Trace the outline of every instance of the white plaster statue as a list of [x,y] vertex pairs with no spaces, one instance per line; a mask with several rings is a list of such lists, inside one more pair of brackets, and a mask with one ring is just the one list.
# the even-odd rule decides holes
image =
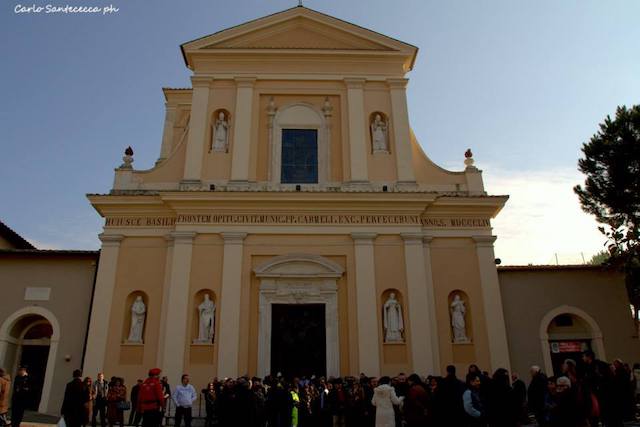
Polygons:
[[465,317],[466,309],[464,301],[461,299],[459,294],[456,294],[452,303],[451,304],[451,316],[452,327],[453,331],[454,343],[463,343],[470,342],[466,334],[466,326]]
[[194,342],[201,343],[205,343],[209,344],[213,342],[214,332],[215,304],[211,300],[209,294],[205,294],[203,302],[198,306],[199,320],[199,332],[198,337]]
[[374,153],[378,153],[382,152],[386,153],[389,151],[388,146],[387,129],[387,125],[382,118],[380,114],[376,114],[374,120],[371,124],[372,145]]
[[127,341],[131,343],[143,343],[143,334],[146,311],[146,307],[143,301],[142,296],[137,296],[134,302],[131,307],[131,322],[129,336]]
[[229,124],[227,120],[223,111],[219,111],[218,117],[213,126],[213,138],[212,151],[217,152],[227,152],[228,144],[228,136]]
[[402,335],[404,329],[402,313],[402,307],[396,298],[396,294],[392,292],[383,307],[383,324],[385,332],[385,342],[404,342]]

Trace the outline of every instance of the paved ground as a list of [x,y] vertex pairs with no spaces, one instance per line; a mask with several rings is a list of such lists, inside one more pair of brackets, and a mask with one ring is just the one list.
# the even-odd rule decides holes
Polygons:
[[[55,415],[43,414],[33,411],[27,411],[25,414],[24,420],[20,427],[48,427],[57,426],[58,421],[60,417]],[[625,427],[640,427],[640,422],[635,422],[633,423],[625,423]],[[193,425],[194,427],[203,425],[202,420],[194,418],[194,422]],[[530,424],[522,427],[536,427],[536,423]]]

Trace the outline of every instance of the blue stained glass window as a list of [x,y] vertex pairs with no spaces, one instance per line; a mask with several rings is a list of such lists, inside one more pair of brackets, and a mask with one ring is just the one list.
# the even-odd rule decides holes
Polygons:
[[282,136],[281,182],[298,184],[303,183],[318,183],[318,160],[317,137],[317,130],[303,129],[282,129]]

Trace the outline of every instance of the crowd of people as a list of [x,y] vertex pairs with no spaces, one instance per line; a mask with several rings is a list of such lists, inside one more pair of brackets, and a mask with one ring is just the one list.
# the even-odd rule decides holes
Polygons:
[[[368,377],[361,373],[359,377],[328,378],[320,377],[286,379],[280,375],[261,378],[213,379],[202,391],[195,390],[187,373],[173,389],[158,368],[149,370],[147,379],[137,381],[128,394],[123,378],[113,377],[108,382],[101,372],[94,381],[75,370],[73,380],[66,385],[61,412],[68,427],[107,425],[157,427],[166,424],[191,426],[197,400],[205,409],[195,414],[203,416],[206,427],[244,426],[249,427],[434,427],[444,426],[477,427],[516,427],[531,424],[552,427],[621,427],[625,421],[636,420],[636,401],[640,393],[640,364],[631,368],[618,359],[611,364],[596,359],[592,352],[585,351],[580,362],[568,359],[563,363],[561,375],[547,377],[538,366],[531,367],[529,385],[505,369],[498,369],[491,376],[472,364],[460,380],[454,366],[447,366],[445,377],[431,376],[423,379],[416,374],[406,375],[402,373],[394,377]],[[13,384],[11,425],[19,427],[25,407],[22,401],[30,389],[26,369],[21,368]],[[10,378],[0,369],[0,426],[10,424],[7,418]],[[127,410],[129,416],[126,424],[124,415]]]

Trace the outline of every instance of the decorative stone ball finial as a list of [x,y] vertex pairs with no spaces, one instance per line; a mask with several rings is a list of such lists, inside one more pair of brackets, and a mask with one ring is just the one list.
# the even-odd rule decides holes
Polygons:
[[473,154],[471,150],[472,149],[467,149],[464,155],[465,155],[465,159],[464,163],[466,166],[467,167],[473,167],[474,163]]
[[132,148],[130,146],[125,150],[123,158],[123,163],[120,167],[120,169],[132,169],[133,157],[134,152]]

